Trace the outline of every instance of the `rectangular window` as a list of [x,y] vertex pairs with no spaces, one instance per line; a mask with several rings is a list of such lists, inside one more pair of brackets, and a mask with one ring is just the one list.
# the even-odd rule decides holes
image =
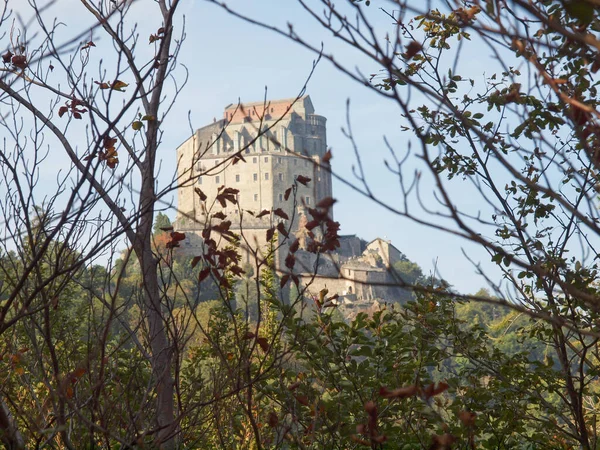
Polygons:
[[240,175],[238,174],[236,174],[235,178],[236,182],[240,182]]
[[215,179],[215,181],[217,184],[220,183],[220,176],[216,176]]
[[257,173],[254,173],[253,176],[253,181],[257,182],[256,181],[258,180],[258,176]]
[[267,163],[268,161],[268,157],[264,157],[264,162]]
[[283,181],[283,173],[279,173],[278,175],[278,179],[279,181]]
[[278,163],[281,164],[282,162],[282,157],[278,157]]
[[200,184],[202,184],[202,177],[198,177],[197,183]]
[[257,157],[253,157],[253,163],[257,163],[258,161],[257,162]]
[[279,201],[282,202],[283,202],[283,194],[280,193],[279,196]]
[[215,166],[217,166],[219,164],[220,160],[218,159],[216,159],[215,162]]
[[258,194],[254,194],[254,201],[258,201]]
[[294,159],[294,165],[297,165],[297,159]]
[[269,174],[268,172],[264,174],[264,178],[265,180],[269,180]]
[[306,195],[305,200],[306,205],[310,205],[310,198],[311,197],[307,196]]

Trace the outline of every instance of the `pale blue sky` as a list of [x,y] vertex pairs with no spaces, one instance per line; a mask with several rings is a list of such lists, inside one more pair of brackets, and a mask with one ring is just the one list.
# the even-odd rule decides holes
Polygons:
[[[188,67],[190,77],[187,85],[165,124],[164,142],[159,156],[162,160],[161,177],[163,185],[169,182],[175,169],[175,148],[189,136],[188,111],[196,129],[221,116],[225,105],[239,101],[255,101],[263,99],[265,86],[271,99],[293,97],[300,91],[311,68],[315,56],[292,42],[243,22],[229,15],[219,8],[200,0],[184,0],[182,6],[186,23],[186,38],[179,61]],[[399,110],[396,106],[340,73],[327,62],[321,61],[308,85],[307,92],[311,97],[317,113],[328,118],[328,143],[334,154],[333,169],[349,180],[353,179],[351,167],[355,161],[349,143],[340,130],[346,122],[346,101],[350,98],[353,129],[371,187],[393,205],[400,200],[396,192],[397,180],[384,166],[383,160],[390,157],[382,138],[386,136],[399,155],[403,153],[411,136],[400,130]],[[342,234],[356,234],[367,240],[380,236],[388,239],[428,274],[437,265],[440,274],[462,292],[471,293],[486,285],[485,281],[476,275],[473,266],[462,254],[464,249],[475,262],[481,262],[493,278],[497,277],[489,256],[475,246],[392,214],[334,181],[334,195],[338,200],[335,209],[335,218],[342,224]],[[289,20],[301,34],[309,37],[315,43],[324,42],[325,52],[336,54],[336,59],[358,67],[367,75],[378,68],[346,47],[341,46],[291,0],[231,0],[227,3],[265,21],[284,27]],[[70,26],[62,31],[66,37],[84,23],[86,16],[77,0],[60,0],[48,14],[55,15]],[[140,0],[135,10],[140,21],[141,47],[145,45],[147,33],[162,25],[149,13],[156,6],[149,0]],[[466,62],[474,72],[469,75],[476,77],[493,63],[488,51],[480,47],[480,53]],[[466,182],[457,181],[454,191],[458,201],[476,210],[478,198],[471,195]],[[389,18],[372,6],[369,12],[382,36],[391,25]],[[430,195],[429,177],[424,175],[421,188],[425,195]],[[412,169],[420,167],[419,161],[413,157],[409,164]],[[102,44],[104,38],[96,40],[102,50]]]

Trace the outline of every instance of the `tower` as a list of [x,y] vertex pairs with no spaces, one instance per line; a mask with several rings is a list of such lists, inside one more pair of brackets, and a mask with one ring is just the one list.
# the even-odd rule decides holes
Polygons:
[[[222,211],[232,223],[231,230],[237,233],[242,231],[244,241],[255,249],[266,246],[266,231],[272,226],[272,220],[284,220],[286,226],[291,226],[291,233],[297,232],[299,225],[306,223],[306,210],[324,198],[332,196],[331,174],[323,158],[327,150],[325,117],[314,114],[314,109],[309,95],[300,98],[232,105],[225,107],[223,118],[199,129],[177,149],[179,180],[184,182],[178,191],[178,211],[176,229],[191,236],[199,236],[205,224],[215,212]],[[224,187],[237,189],[237,204],[228,203],[224,209],[214,201]],[[299,176],[312,179],[306,186],[299,184],[296,197],[285,200],[285,192]],[[263,210],[272,211],[279,208],[288,216],[287,220],[267,214],[261,217],[255,217]],[[251,262],[250,254],[242,249],[242,263]],[[206,196],[206,209],[195,189],[200,189]],[[195,239],[189,239],[183,246],[194,247]]]

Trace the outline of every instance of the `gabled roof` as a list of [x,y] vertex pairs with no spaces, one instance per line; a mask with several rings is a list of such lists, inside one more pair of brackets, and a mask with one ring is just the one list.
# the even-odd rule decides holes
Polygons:
[[391,243],[391,241],[383,239],[383,238],[378,237],[374,239],[366,244],[366,248],[367,247],[373,243],[377,242],[375,241],[380,241],[388,245],[393,248],[397,251],[401,253],[403,253]]

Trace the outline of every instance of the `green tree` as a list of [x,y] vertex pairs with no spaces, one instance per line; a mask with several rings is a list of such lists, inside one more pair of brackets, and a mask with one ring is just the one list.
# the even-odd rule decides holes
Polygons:
[[172,224],[168,216],[162,212],[158,212],[155,219],[153,230],[154,235],[156,235],[167,230],[172,228]]

